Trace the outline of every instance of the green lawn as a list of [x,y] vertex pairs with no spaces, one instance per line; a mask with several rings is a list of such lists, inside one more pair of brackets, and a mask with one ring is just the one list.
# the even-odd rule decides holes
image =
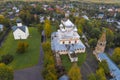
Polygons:
[[23,54],[17,54],[16,51],[17,45],[20,40],[14,40],[12,32],[10,32],[2,47],[1,49],[0,47],[0,56],[4,54],[8,54],[7,53],[14,55],[14,60],[12,61],[13,62],[8,65],[11,66],[15,69],[20,69],[30,67],[37,64],[38,62],[40,50],[40,39],[41,41],[40,35],[37,30],[36,28],[30,27],[29,29],[30,35],[28,39],[26,40],[22,40],[20,41],[24,41],[28,43],[29,45],[28,51]]
[[[71,60],[69,59],[68,55],[61,55],[62,63],[66,70],[66,71],[70,71],[69,70],[71,67],[73,63],[69,61]],[[86,53],[82,53],[78,54],[78,63],[77,61],[78,66],[81,66],[84,61],[85,61],[86,57]]]

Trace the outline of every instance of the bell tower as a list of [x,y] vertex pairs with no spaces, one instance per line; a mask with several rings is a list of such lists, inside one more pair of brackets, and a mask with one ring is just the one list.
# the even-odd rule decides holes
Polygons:
[[93,54],[98,55],[99,53],[103,53],[105,49],[106,45],[106,32],[105,30],[102,34],[102,35],[98,41],[94,51],[93,50]]

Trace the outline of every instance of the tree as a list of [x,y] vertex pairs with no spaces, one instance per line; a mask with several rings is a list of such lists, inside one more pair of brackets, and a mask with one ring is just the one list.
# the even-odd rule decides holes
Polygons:
[[99,62],[99,68],[103,68],[105,73],[105,74],[109,74],[109,68],[107,63],[106,60],[101,60],[103,61]]
[[36,26],[38,29],[38,33],[39,31],[40,35],[43,29],[43,24],[37,24]]
[[104,69],[103,68],[99,68],[96,72],[96,74],[97,80],[107,80],[105,76]]
[[43,51],[47,51],[51,50],[51,45],[49,41],[42,43]]
[[5,18],[3,15],[0,15],[0,23],[4,23],[3,22]]
[[80,24],[78,27],[78,34],[81,35],[82,35],[82,26]]
[[116,47],[120,46],[120,32],[115,34],[115,39],[114,40],[115,46],[118,46]]
[[45,77],[45,80],[57,80],[57,76],[51,72],[49,70]]
[[82,77],[80,71],[80,69],[77,64],[73,64],[71,68],[68,73],[69,76],[71,80],[83,80],[81,79]]
[[45,22],[44,29],[46,38],[50,38],[51,34],[51,29],[50,20],[46,19]]
[[57,78],[55,66],[54,58],[52,53],[51,48],[50,42],[44,42],[42,45],[44,53],[44,68],[43,73],[42,73],[45,80],[57,80]]
[[120,47],[118,47],[114,49],[114,54],[113,52],[112,59],[118,64],[120,64]]
[[15,52],[21,53],[25,53],[25,52],[28,48],[29,44],[28,46],[28,43],[24,42],[18,42],[18,44],[17,51]]
[[10,20],[6,18],[2,15],[0,15],[0,24],[2,24],[6,27],[9,27],[10,25]]
[[91,38],[88,43],[89,43],[89,44],[91,48],[95,48],[95,47],[97,43],[97,39],[96,38],[94,39]]
[[95,74],[91,73],[88,77],[88,80],[97,80]]
[[13,69],[9,67],[2,63],[0,63],[0,80],[13,80]]
[[91,38],[97,38],[97,40],[100,36],[101,32],[99,29],[100,28],[92,28],[92,30],[91,30],[89,35],[90,35]]
[[26,9],[24,10],[25,9],[21,10],[19,15],[23,22],[27,25],[28,25],[33,22],[33,17],[34,19],[33,15],[31,15],[29,10]]
[[1,58],[1,62],[6,64],[6,65],[13,61],[14,58],[13,55],[9,54],[5,54],[7,55],[2,55]]
[[107,28],[106,29],[106,34],[107,44],[107,48],[112,47],[113,46],[114,34],[112,30]]

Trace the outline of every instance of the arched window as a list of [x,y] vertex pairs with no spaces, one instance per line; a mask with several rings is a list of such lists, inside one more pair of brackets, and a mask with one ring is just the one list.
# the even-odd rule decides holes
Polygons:
[[65,43],[63,40],[63,45]]
[[75,42],[76,43],[77,43],[76,39]]
[[69,41],[69,44],[71,44],[71,41]]

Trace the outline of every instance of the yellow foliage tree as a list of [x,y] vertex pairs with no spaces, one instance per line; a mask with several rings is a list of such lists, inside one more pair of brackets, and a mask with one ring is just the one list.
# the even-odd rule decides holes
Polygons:
[[69,71],[68,74],[71,80],[82,80],[82,79],[81,76],[82,78],[80,71],[80,69],[77,64],[73,64],[73,65]]
[[46,19],[45,22],[44,29],[46,38],[50,38],[51,34],[51,29],[50,20]]
[[0,80],[13,80],[13,69],[9,67],[2,63],[0,63]]
[[3,22],[5,18],[3,15],[0,15],[0,23],[4,23]]
[[112,57],[114,61],[118,64],[120,64],[120,47],[119,47],[115,48],[115,49]]
[[99,68],[96,72],[97,80],[107,80],[105,76],[104,69],[103,68]]

